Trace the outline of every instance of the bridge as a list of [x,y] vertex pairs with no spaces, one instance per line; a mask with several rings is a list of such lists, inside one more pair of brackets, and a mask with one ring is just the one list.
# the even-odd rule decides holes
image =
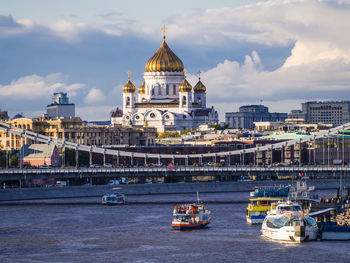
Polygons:
[[[291,146],[301,147],[302,143],[312,142],[342,133],[344,134],[344,130],[350,128],[350,123],[345,124],[337,127],[297,139],[251,148],[238,150],[199,154],[162,154],[133,152],[86,145],[82,145],[68,141],[43,135],[2,122],[0,122],[0,129],[8,133],[37,142],[48,144],[53,144],[63,149],[67,148],[76,150],[76,162],[78,165],[78,151],[88,152],[90,157],[90,164],[92,164],[92,153],[102,154],[104,165],[106,155],[116,156],[117,165],[121,156],[130,158],[131,168],[115,167],[117,168],[81,168],[77,167],[73,168],[31,169],[6,169],[0,170],[1,181],[44,178],[77,178],[130,177],[159,177],[180,176],[184,177],[189,176],[219,176],[234,179],[246,175],[255,175],[265,178],[272,178],[273,176],[294,175],[301,173],[311,174],[311,176],[323,176],[332,177],[348,173],[349,167],[344,165],[344,151],[343,149],[342,165],[336,166],[326,165],[328,166],[306,166],[284,167],[269,167],[252,165],[254,166],[231,166],[230,161],[228,162],[228,166],[222,167],[211,167],[203,166],[203,158],[210,158],[214,160],[224,157],[226,159],[231,160],[231,156],[238,156],[244,163],[244,159],[247,154],[256,154],[260,152],[272,151],[278,149],[282,150]],[[160,166],[162,161],[175,164],[177,160],[182,160],[185,166],[176,166],[172,170],[167,167],[133,167],[135,158],[143,158],[145,166],[148,164],[150,159],[157,159]],[[189,166],[189,159],[198,161],[199,167]]]

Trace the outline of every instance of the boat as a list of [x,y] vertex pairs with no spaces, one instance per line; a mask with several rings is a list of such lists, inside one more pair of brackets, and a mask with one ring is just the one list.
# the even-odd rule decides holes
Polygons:
[[111,194],[107,194],[102,197],[102,204],[105,205],[116,205],[125,204],[125,195],[122,193],[121,193],[117,191],[121,188],[113,188],[113,193]]
[[318,224],[321,233],[320,238],[322,240],[350,240],[350,209],[347,207],[339,212],[328,221],[320,222]]
[[297,181],[296,187],[294,186],[290,187],[288,197],[289,200],[296,201],[296,202],[301,201],[305,201],[303,200],[309,201],[317,199],[317,196],[313,194],[313,192],[315,189],[315,187],[314,186],[308,187],[306,181],[304,180],[300,181]]
[[282,185],[276,185],[274,186],[264,186],[256,187],[255,186],[254,191],[250,192],[250,196],[253,197],[287,197],[289,193],[289,188],[291,187],[290,185],[286,186]]
[[189,230],[194,229],[205,228],[211,221],[211,213],[199,199],[197,194],[197,202],[188,204],[176,204],[173,211],[172,226],[172,230]]
[[246,211],[246,217],[247,223],[252,224],[261,224],[265,218],[266,216],[268,211],[270,211],[271,205],[274,202],[282,201],[282,199],[281,198],[267,197],[259,197],[257,198],[251,198]]
[[339,240],[337,241],[344,240],[350,240],[350,226],[344,225],[338,225],[337,222],[322,222],[317,224],[320,229],[320,239],[323,240]]
[[302,242],[308,240],[316,240],[318,233],[318,229],[316,221],[308,215],[307,211],[303,211],[300,205],[295,202],[288,201],[284,202],[275,203],[271,204],[271,208],[264,220],[262,226],[262,235],[273,240],[279,241]]

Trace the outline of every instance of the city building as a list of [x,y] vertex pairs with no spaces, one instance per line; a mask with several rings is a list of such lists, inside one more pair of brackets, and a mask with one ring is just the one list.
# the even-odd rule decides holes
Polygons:
[[133,127],[156,127],[158,132],[173,130],[183,130],[186,128],[192,129],[206,123],[218,123],[218,113],[211,107],[206,107],[206,88],[200,79],[200,73],[198,81],[193,88],[186,78],[183,62],[179,59],[166,43],[164,34],[163,41],[160,47],[153,56],[149,59],[145,65],[145,71],[143,75],[144,81],[137,91],[130,79],[130,71],[128,80],[123,89],[123,107],[122,111],[112,113],[111,122],[114,124],[129,125]]
[[225,122],[228,128],[245,129],[254,129],[254,122],[284,122],[287,117],[287,113],[271,113],[268,111],[268,107],[261,105],[247,105],[239,107],[239,112],[225,112]]
[[21,153],[20,155],[19,162],[22,162],[23,166],[28,165],[35,167],[39,167],[44,165],[51,166],[60,166],[61,164],[61,158],[59,154],[59,152],[56,146],[52,144],[28,144],[23,146],[20,152]]
[[[157,135],[156,129],[151,127],[144,127],[138,128],[117,126],[101,125],[87,125],[78,117],[66,118],[50,119],[43,117],[32,119],[22,117],[6,121],[8,124],[48,136],[81,144],[88,145],[94,145],[98,146],[107,145],[151,145],[155,143],[155,139]],[[5,132],[6,131],[0,131],[0,150],[8,150],[12,149],[19,150],[23,145],[35,143],[32,140]]]
[[308,102],[302,103],[302,110],[294,110],[288,115],[288,119],[296,119],[303,120],[307,123],[317,123],[332,124],[336,126],[350,122],[350,101],[323,101],[325,102],[317,101]]
[[67,93],[59,92],[58,93],[54,93],[54,97],[52,99],[52,103],[49,105],[47,105],[47,114],[50,119],[54,119],[61,118],[61,117],[68,118],[75,117],[75,105],[71,103],[69,103],[69,98],[67,97]]
[[8,112],[6,111],[1,111],[0,109],[0,121],[8,120],[9,119]]

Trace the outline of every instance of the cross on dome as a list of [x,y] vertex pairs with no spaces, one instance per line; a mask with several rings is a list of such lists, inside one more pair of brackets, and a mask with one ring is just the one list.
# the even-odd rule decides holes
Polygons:
[[163,32],[163,37],[164,41],[166,37],[165,35],[167,29],[169,29],[165,27],[165,25],[163,25],[163,27],[161,29]]
[[201,71],[200,71],[198,72],[197,72],[199,80],[200,80]]
[[128,73],[128,80],[130,80],[131,71],[129,69],[127,73]]

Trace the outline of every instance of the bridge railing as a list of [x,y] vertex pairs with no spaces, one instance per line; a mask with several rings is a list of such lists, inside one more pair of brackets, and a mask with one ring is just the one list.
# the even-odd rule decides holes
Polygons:
[[83,145],[36,133],[2,122],[0,122],[0,130],[22,137],[25,137],[34,141],[38,141],[43,143],[52,144],[59,146],[86,152],[117,156],[124,156],[132,158],[141,158],[170,159],[179,159],[200,158],[214,157],[239,155],[251,153],[255,153],[263,151],[267,151],[300,144],[314,140],[328,137],[336,134],[340,131],[350,128],[350,122],[343,125],[298,139],[291,140],[268,145],[245,149],[229,151],[224,151],[215,153],[193,154],[186,155],[182,154],[160,154],[148,153],[132,152],[108,149],[101,147]]

